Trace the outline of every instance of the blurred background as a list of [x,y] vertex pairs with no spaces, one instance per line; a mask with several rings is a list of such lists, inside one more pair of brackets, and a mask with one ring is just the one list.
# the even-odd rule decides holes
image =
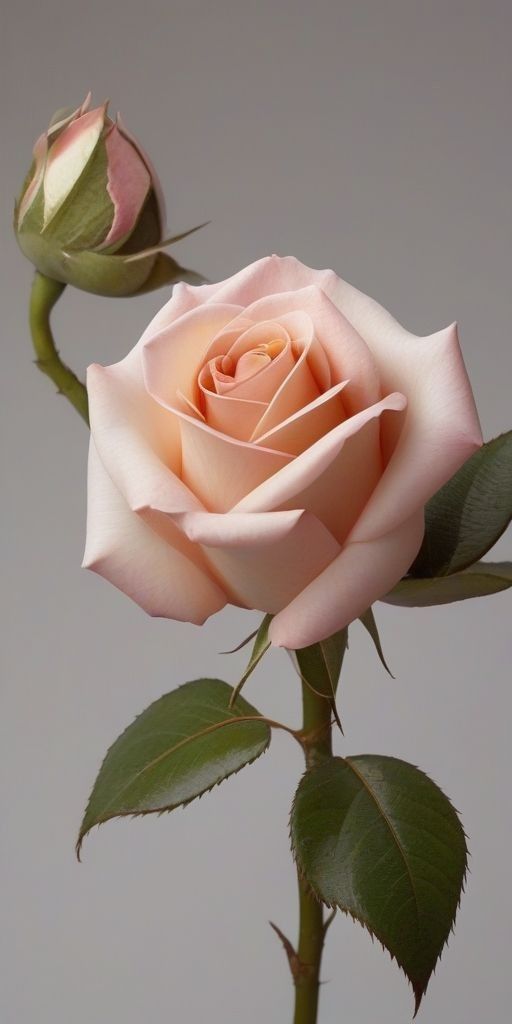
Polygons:
[[[512,10],[507,0],[429,0],[366,0],[166,2],[17,0],[3,16],[3,243],[0,250],[2,301],[3,612],[2,781],[3,1023],[8,1024],[92,1024],[285,1022],[291,1019],[292,994],[287,962],[267,919],[295,937],[297,903],[286,821],[301,765],[298,751],[285,734],[275,735],[268,755],[193,805],[167,816],[108,824],[87,838],[79,866],[73,848],[81,814],[101,759],[113,739],[151,700],[182,682],[207,674],[237,682],[246,655],[220,656],[254,628],[259,616],[229,608],[201,629],[150,619],[105,581],[80,570],[84,538],[87,429],[33,366],[26,313],[31,274],[10,233],[12,202],[30,163],[31,146],[56,107],[79,103],[90,87],[97,102],[108,96],[149,151],[164,182],[171,234],[211,218],[211,226],[176,247],[176,258],[216,281],[268,253],[293,254],[313,267],[329,267],[379,300],[415,333],[429,333],[457,319],[486,438],[511,427],[511,202],[510,61]],[[431,610],[375,609],[385,652],[396,679],[386,676],[362,627],[354,625],[339,699],[346,733],[336,741],[339,752],[394,754],[421,766],[444,788],[462,814],[471,845],[471,870],[457,925],[420,1012],[421,1024],[470,1024],[504,1019],[509,1004],[510,892],[510,594]],[[329,933],[321,998],[321,1023],[398,1024],[412,1018],[412,995],[402,974],[364,931],[340,915]],[[111,363],[124,356],[168,294],[164,291],[136,299],[107,300],[67,290],[55,314],[56,338],[64,356],[81,374],[89,362]],[[268,715],[299,723],[297,680],[283,651],[269,654],[245,692]],[[495,557],[511,557],[511,535],[498,544]]]

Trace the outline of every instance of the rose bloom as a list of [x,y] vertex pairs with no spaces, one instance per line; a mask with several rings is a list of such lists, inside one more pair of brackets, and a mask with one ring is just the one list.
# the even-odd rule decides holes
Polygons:
[[90,366],[88,374],[91,426],[85,565],[110,580],[152,615],[200,623],[227,603],[274,614],[269,633],[274,644],[294,649],[320,641],[351,622],[395,585],[412,564],[423,539],[425,504],[483,441],[454,325],[425,338],[408,333],[382,307],[329,271],[315,271],[292,258],[263,258],[222,283],[197,287],[179,284],[128,356],[110,367]]

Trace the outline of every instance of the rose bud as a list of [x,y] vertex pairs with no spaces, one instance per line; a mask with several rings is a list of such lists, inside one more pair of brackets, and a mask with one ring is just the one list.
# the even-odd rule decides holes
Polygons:
[[15,208],[15,232],[24,255],[47,277],[94,293],[111,296],[133,295],[183,278],[197,276],[184,271],[169,257],[159,251],[174,238],[164,242],[165,211],[160,184],[147,156],[118,118],[115,122],[107,115],[107,103],[90,110],[90,93],[78,110],[57,111],[49,127],[36,141],[33,152],[33,163]]

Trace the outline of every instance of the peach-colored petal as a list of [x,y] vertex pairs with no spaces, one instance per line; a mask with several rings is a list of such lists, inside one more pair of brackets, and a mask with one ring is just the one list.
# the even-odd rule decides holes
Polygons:
[[[311,269],[292,257],[281,257],[274,255],[260,259],[226,280],[216,285],[204,286],[204,290],[198,298],[200,302],[210,301],[238,301],[247,307],[262,297],[303,289],[319,282],[322,272]],[[233,300],[234,294],[240,298]]]
[[372,349],[384,387],[403,391],[408,397],[409,410],[404,429],[389,466],[372,500],[354,531],[354,540],[362,540],[393,529],[400,520],[422,505],[447,481],[483,441],[474,400],[462,357],[455,324],[429,337],[416,337],[407,331],[380,305],[331,273],[323,280],[332,300],[345,314]]
[[411,518],[401,523],[394,531],[366,542],[347,544],[335,560],[321,573],[285,608],[272,621],[269,634],[273,644],[291,649],[299,649],[326,638],[356,619],[376,600],[385,595],[407,571],[420,547],[424,530],[423,512],[415,512]]
[[192,287],[183,281],[176,285],[171,299],[156,316],[145,333],[149,336],[178,316],[200,306],[217,302],[236,303],[246,307],[263,297],[306,288],[315,283],[321,289],[324,275],[329,282],[332,271],[319,271],[311,269],[292,257],[271,256],[262,258],[230,277],[220,282]]
[[244,547],[250,544],[257,546],[281,542],[290,532],[305,513],[302,509],[261,513],[230,513],[190,512],[173,514],[172,519],[191,542],[216,547]]
[[105,139],[105,144],[107,155],[107,190],[114,206],[114,216],[109,232],[100,248],[109,247],[120,241],[132,231],[149,191],[151,183],[149,171],[135,148],[119,130],[118,126],[114,124],[109,131]]
[[221,396],[205,390],[203,396],[205,413],[204,417],[209,426],[215,430],[242,441],[249,441],[267,407],[266,403],[234,398],[230,396]]
[[253,437],[254,443],[263,444],[268,447],[292,454],[298,455],[328,433],[346,419],[346,415],[341,392],[346,386],[347,381],[336,385],[302,408],[276,427],[262,434],[255,431]]
[[75,185],[85,168],[101,136],[105,124],[106,104],[88,112],[71,123],[59,136],[50,149],[47,159],[44,180],[44,216],[43,228],[47,226]]
[[246,308],[245,314],[253,319],[270,318],[284,322],[284,315],[298,312],[313,325],[316,347],[330,366],[333,384],[347,379],[351,383],[346,393],[347,409],[352,413],[374,403],[393,388],[382,389],[376,362],[370,349],[336,305],[329,299],[317,284],[294,291],[266,296],[256,301]]
[[[242,313],[237,316],[228,326],[217,333],[209,346],[204,358],[204,362],[207,363],[219,356],[225,356],[236,345],[239,340],[251,327],[255,326],[252,320],[246,317]],[[181,282],[176,287],[179,291]],[[239,345],[235,352],[239,353]]]
[[184,482],[210,512],[226,512],[245,495],[283,467],[290,461],[290,456],[261,447],[245,443],[217,432],[196,419],[176,410],[180,422],[182,459],[181,477]]
[[[295,360],[289,340],[276,358],[267,361],[252,373],[241,377],[241,379],[231,378],[218,372],[212,374],[217,394],[228,394],[233,397],[268,403],[278,389],[290,374],[295,365]],[[208,309],[216,309],[216,306],[212,306]],[[251,356],[255,353],[246,353]]]
[[273,613],[283,607],[338,555],[340,546],[325,527],[310,513],[294,511],[262,514],[231,514],[223,516],[189,515],[182,517],[182,524],[189,536],[200,542],[209,562],[213,567],[232,603]]
[[176,548],[160,536],[138,515],[131,510],[104,468],[91,439],[89,460],[87,538],[83,565],[104,577],[139,604],[148,614],[201,624],[226,604],[226,596],[217,583],[197,566],[183,551],[183,541],[178,534]]
[[[208,358],[221,353],[226,354],[235,366],[242,356],[271,341],[278,340],[285,344],[290,342],[290,334],[282,324],[276,321],[263,320],[259,322],[255,322],[243,313],[233,321],[228,330],[220,333],[215,339],[208,354]],[[234,335],[230,341],[230,334]]]
[[364,507],[381,476],[382,468],[380,444],[380,421],[384,415],[401,415],[407,403],[405,397],[397,393],[343,422],[282,468],[280,472],[246,495],[235,507],[234,511],[254,512],[296,507],[309,509],[326,525],[337,539],[342,541]]
[[185,397],[197,405],[199,398],[197,378],[212,338],[228,324],[240,311],[239,307],[227,305],[215,305],[197,309],[185,314],[176,321],[163,328],[156,334],[147,337],[141,348],[143,369],[147,390],[157,402],[169,409],[174,407],[176,390],[181,391]]
[[87,378],[91,431],[102,462],[114,483],[132,510],[148,506],[167,511],[184,511],[201,508],[201,504],[180,479],[181,461],[181,443],[178,423],[174,415],[160,406],[148,394],[141,383],[140,354],[132,352],[126,360],[106,368],[96,365],[89,367]]

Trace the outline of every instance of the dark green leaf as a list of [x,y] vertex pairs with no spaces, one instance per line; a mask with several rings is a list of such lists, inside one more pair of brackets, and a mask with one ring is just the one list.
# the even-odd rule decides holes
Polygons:
[[376,622],[371,606],[364,614],[360,616],[360,620],[363,625],[369,634],[374,643],[376,649],[380,660],[384,668],[393,679],[395,678],[389,668],[385,659]]
[[390,604],[408,607],[422,607],[446,604],[471,598],[495,594],[512,586],[512,562],[478,562],[461,572],[446,576],[427,578],[408,577],[399,582],[382,600]]
[[268,635],[268,631],[273,615],[266,614],[260,626],[255,635],[255,639],[248,665],[239,682],[232,692],[230,706],[235,703],[245,683],[257,666],[271,645]]
[[426,524],[424,541],[410,572],[416,578],[447,575],[464,569],[482,557],[495,543],[511,521],[512,513],[512,430],[488,442],[469,459],[448,483],[435,494],[426,507]]
[[201,679],[186,684],[155,701],[126,729],[109,750],[98,774],[80,830],[77,848],[78,854],[84,837],[91,828],[114,817],[167,811],[189,802],[253,761],[265,751],[270,741],[270,728],[253,707],[241,697],[230,709],[231,686],[217,679]]
[[334,758],[307,772],[300,783],[292,809],[291,828],[293,848],[300,871],[319,898],[329,906],[337,906],[367,928],[394,957],[411,982],[415,995],[417,1010],[454,923],[467,869],[467,850],[463,829],[451,803],[426,775],[413,766],[393,758],[374,755],[362,755],[346,759]]
[[341,671],[344,656],[348,642],[348,629],[344,628],[327,639],[296,651],[295,654],[299,671],[302,678],[312,691],[330,701],[334,716],[340,729],[342,728],[336,705],[336,693]]

